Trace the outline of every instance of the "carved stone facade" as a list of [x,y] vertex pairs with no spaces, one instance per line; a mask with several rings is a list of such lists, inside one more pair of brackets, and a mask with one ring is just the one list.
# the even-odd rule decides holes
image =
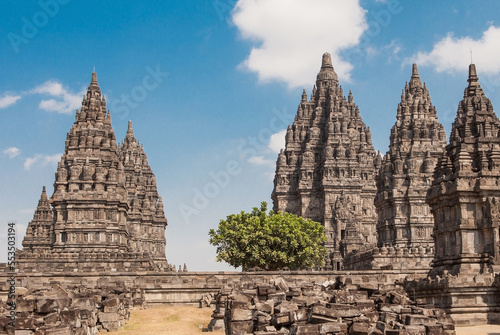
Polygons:
[[345,97],[332,64],[330,54],[324,53],[321,68],[309,101],[305,89],[294,122],[286,131],[286,147],[278,156],[272,196],[274,210],[285,211],[323,223],[328,240],[326,246],[330,253],[325,265],[325,269],[341,269],[344,255],[360,248],[364,245],[376,243],[376,214],[373,202],[376,193],[375,174],[381,160],[373,148],[370,130],[363,122],[351,92]]
[[403,268],[409,266],[413,268],[429,268],[434,255],[433,240],[431,236],[435,222],[426,201],[426,194],[431,184],[434,168],[446,145],[446,137],[444,128],[437,118],[436,108],[432,104],[428,89],[422,82],[418,73],[417,65],[413,63],[412,74],[409,83],[406,84],[401,96],[401,101],[398,105],[395,125],[391,129],[389,150],[386,154],[377,175],[377,192],[375,203],[378,215],[377,232],[378,237],[377,248],[367,251],[368,255],[350,255],[351,268]]
[[492,103],[485,95],[478,81],[475,65],[471,64],[469,68],[468,86],[464,92],[464,98],[459,104],[456,118],[453,124],[449,142],[444,153],[437,164],[432,185],[427,195],[427,200],[434,217],[435,224],[433,233],[436,249],[433,264],[433,273],[441,276],[445,274],[474,274],[498,271],[500,263],[499,245],[500,203],[500,121],[494,113]]
[[500,195],[500,121],[494,113],[492,103],[485,95],[478,81],[475,65],[471,64],[469,68],[468,86],[465,90],[463,99],[459,104],[456,118],[452,126],[449,142],[435,168],[432,184],[427,192],[427,202],[431,209],[435,223],[433,233],[435,251],[431,269],[426,279],[406,283],[406,291],[413,291],[417,299],[424,299],[429,304],[443,308],[452,315],[457,325],[467,325],[491,323],[500,325],[500,257],[499,253]]
[[437,118],[436,109],[432,104],[430,95],[425,85],[421,83],[416,64],[414,64],[410,81],[406,85],[397,108],[397,120],[391,131],[389,150],[385,156],[377,177],[377,195],[375,199],[375,203],[379,217],[377,226],[378,240],[378,246],[392,246],[398,248],[415,248],[426,247],[433,242],[431,235],[434,226],[433,217],[425,200],[428,188],[431,184],[434,168],[446,145],[446,137],[444,128]]
[[165,233],[165,229],[167,222],[164,212],[164,207],[162,199],[157,192],[156,179],[148,163],[147,156],[144,151],[143,147],[135,138],[132,127],[132,122],[129,120],[128,130],[125,138],[118,148],[118,153],[120,161],[123,165],[125,174],[125,187],[127,190],[129,208],[127,222],[127,229],[129,233],[128,246],[131,252],[146,252],[150,254],[155,263],[165,265],[165,248],[166,244]]
[[376,176],[377,192],[374,201],[378,215],[377,230],[377,246],[367,245],[346,255],[343,266],[347,269],[401,269],[409,266],[420,269],[429,269],[434,253],[432,234],[434,224],[433,217],[426,202],[426,194],[431,183],[435,164],[442,153],[446,144],[446,138],[443,126],[438,122],[436,110],[432,104],[429,92],[420,79],[416,63],[413,64],[411,80],[406,84],[397,108],[396,122],[391,131],[389,150],[384,157]]
[[29,224],[23,245],[24,249],[18,256],[21,271],[29,271],[38,269],[95,271],[166,270],[170,269],[165,256],[165,230],[167,223],[163,210],[163,204],[157,192],[156,181],[143,150],[134,137],[131,122],[124,142],[118,148],[111,122],[111,114],[106,109],[106,102],[97,82],[96,74],[92,73],[91,83],[83,100],[81,110],[76,112],[76,119],[66,138],[65,150],[57,169],[53,195],[50,199],[52,213],[48,214],[48,201],[44,190],[33,221]]
[[53,213],[46,193],[46,189],[44,185],[39,202],[34,214],[33,219],[29,224],[23,242],[23,248],[32,252],[36,252],[36,253],[48,251],[52,243],[53,233]]

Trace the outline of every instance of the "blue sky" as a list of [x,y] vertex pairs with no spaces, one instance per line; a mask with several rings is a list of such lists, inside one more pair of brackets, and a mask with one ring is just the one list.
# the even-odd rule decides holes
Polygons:
[[[375,149],[385,152],[404,83],[409,80],[412,62],[418,62],[421,79],[426,82],[439,117],[448,134],[465,87],[471,50],[483,88],[495,107],[500,108],[500,1],[358,1],[311,0],[105,1],[50,0],[30,1],[0,0],[0,79],[0,170],[3,188],[0,192],[0,245],[4,245],[7,223],[14,220],[17,224],[19,246],[44,184],[52,195],[55,169],[64,148],[64,141],[95,67],[101,88],[106,96],[117,138],[124,139],[128,120],[132,120],[136,137],[142,142],[156,176],[169,224],[167,228],[167,258],[173,265],[187,263],[189,270],[228,270],[228,265],[215,262],[215,248],[208,244],[208,231],[229,214],[252,208],[264,200],[269,203],[277,151],[284,141],[283,131],[293,120],[303,87],[310,94],[324,51],[330,52],[345,93],[352,91],[365,123],[371,127]],[[6,261],[6,252],[0,252],[0,261]]]

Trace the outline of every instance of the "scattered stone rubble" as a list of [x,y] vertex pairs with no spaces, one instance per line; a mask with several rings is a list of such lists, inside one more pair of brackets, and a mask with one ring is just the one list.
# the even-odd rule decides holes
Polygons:
[[[141,309],[146,307],[144,292],[140,290],[130,290],[123,287],[106,287],[98,289],[89,289],[85,287],[75,287],[67,290],[59,285],[54,285],[49,289],[42,290],[36,289],[16,288],[17,295],[16,300],[16,311],[15,334],[26,335],[94,335],[101,331],[107,331],[118,330],[129,318],[131,308]],[[0,302],[0,334],[14,334],[14,329],[9,325],[8,310],[5,302]]]
[[369,285],[355,285],[347,278],[343,283],[340,279],[327,281],[321,284],[303,281],[299,286],[290,286],[281,276],[267,285],[248,285],[231,290],[222,290],[216,296],[216,306],[208,329],[212,331],[226,330],[226,334],[288,334],[303,335],[326,334],[353,334],[362,335],[366,334],[409,335],[434,335],[455,334],[453,321],[444,311],[430,307],[423,307],[410,300],[402,288],[397,286],[380,288]]

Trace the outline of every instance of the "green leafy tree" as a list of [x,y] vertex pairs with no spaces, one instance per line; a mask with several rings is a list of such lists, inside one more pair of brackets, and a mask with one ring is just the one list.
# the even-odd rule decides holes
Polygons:
[[230,214],[225,220],[221,220],[217,230],[211,229],[209,233],[211,244],[217,247],[217,261],[224,261],[235,267],[241,266],[245,269],[258,268],[265,270],[277,270],[285,268],[292,270],[304,269],[323,264],[326,254],[326,250],[323,245],[326,240],[324,228],[320,223],[305,219],[292,214],[271,211],[267,214],[267,203],[262,201],[260,209],[256,208],[250,213]]

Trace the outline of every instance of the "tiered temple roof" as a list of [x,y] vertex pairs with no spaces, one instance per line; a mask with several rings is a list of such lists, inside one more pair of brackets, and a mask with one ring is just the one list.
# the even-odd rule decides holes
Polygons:
[[[395,125],[391,129],[389,150],[385,156],[377,176],[377,195],[375,200],[378,216],[377,230],[378,236],[378,247],[385,248],[381,252],[385,255],[388,248],[401,250],[401,255],[392,254],[396,261],[390,257],[386,257],[386,262],[396,266],[428,267],[433,255],[433,240],[431,236],[434,225],[433,217],[428,206],[425,201],[427,191],[431,183],[434,168],[446,145],[446,137],[444,128],[438,120],[436,109],[432,104],[430,95],[425,83],[423,85],[418,72],[417,65],[413,64],[411,80],[405,86],[401,96],[401,101],[398,105]],[[400,260],[404,252],[406,260]]]
[[471,64],[469,68],[468,86],[465,90],[463,99],[459,104],[455,121],[452,126],[449,142],[435,169],[433,182],[426,198],[434,216],[435,225],[433,234],[436,248],[432,273],[442,275],[447,272],[452,274],[489,272],[498,268],[500,264],[499,245],[500,205],[500,121],[495,114],[491,102],[485,95],[479,83],[475,65]]
[[[58,165],[54,187],[54,192],[50,200],[53,209],[53,219],[50,228],[43,231],[43,241],[51,241],[43,253],[35,251],[36,241],[28,235],[23,243],[24,249],[19,256],[21,269],[28,271],[44,267],[53,271],[75,269],[89,271],[108,270],[117,271],[140,270],[165,270],[169,268],[165,255],[165,228],[167,224],[163,210],[163,204],[157,192],[155,179],[142,147],[138,147],[130,125],[124,142],[118,149],[111,121],[111,114],[106,109],[106,101],[97,82],[97,75],[93,72],[91,82],[83,98],[81,110],[76,112],[75,122],[67,135],[64,152]],[[38,229],[38,219],[31,222],[28,228],[28,232]]]
[[330,54],[325,53],[310,100],[304,90],[294,122],[286,131],[286,148],[280,152],[277,161],[272,197],[275,210],[284,211],[305,217],[324,224],[328,240],[326,246],[329,251],[329,257],[326,262],[326,269],[341,269],[344,255],[357,249],[366,244],[374,244],[376,240],[376,215],[373,201],[376,191],[375,178],[376,164],[381,162],[373,149],[370,130],[363,122],[351,92],[345,97],[332,64]]

